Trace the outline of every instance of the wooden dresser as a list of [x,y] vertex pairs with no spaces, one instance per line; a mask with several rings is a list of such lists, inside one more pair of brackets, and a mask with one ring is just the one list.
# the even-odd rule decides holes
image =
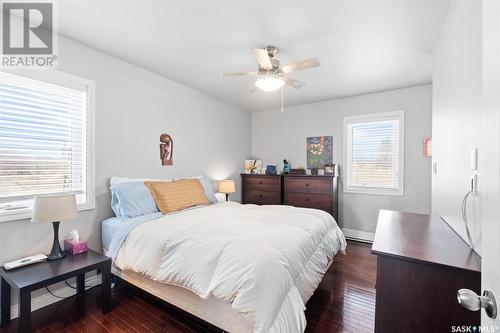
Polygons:
[[469,249],[466,243],[439,217],[385,210],[380,210],[377,227],[371,252],[377,256],[376,308],[375,323],[375,332],[452,332],[452,326],[480,325],[480,312],[470,312],[457,303],[457,290],[464,288],[471,289],[480,295],[481,265],[480,257]]
[[329,213],[338,221],[338,201],[337,182],[338,176],[330,175],[321,176],[299,175],[263,175],[241,174],[242,180],[242,203],[247,204],[269,205],[284,204],[299,207],[314,208],[323,210]]
[[263,175],[241,174],[242,178],[242,202],[245,204],[270,205],[278,205],[282,204],[282,177],[279,175]]
[[338,205],[337,176],[318,176],[296,175],[283,175],[284,189],[283,204],[299,207],[314,208],[323,210],[329,213],[338,221]]

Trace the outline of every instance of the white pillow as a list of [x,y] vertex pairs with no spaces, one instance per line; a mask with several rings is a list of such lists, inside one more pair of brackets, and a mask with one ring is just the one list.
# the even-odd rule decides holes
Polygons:
[[174,180],[170,178],[168,179],[158,179],[138,178],[122,177],[112,176],[110,180],[110,186],[112,187],[117,185],[117,184],[129,182],[135,182],[154,181],[172,181]]
[[224,193],[220,193],[219,192],[215,193],[215,196],[217,200],[217,202],[224,202],[226,201],[226,197]]

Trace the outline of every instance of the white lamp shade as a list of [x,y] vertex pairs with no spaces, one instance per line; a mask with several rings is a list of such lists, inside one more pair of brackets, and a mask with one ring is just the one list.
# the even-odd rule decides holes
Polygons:
[[31,222],[44,223],[58,222],[73,219],[77,217],[77,208],[75,194],[64,194],[62,195],[51,195],[35,196],[33,212]]
[[218,187],[218,192],[221,193],[233,193],[236,191],[235,188],[235,184],[234,180],[223,180],[219,182]]
[[267,76],[269,77],[262,77],[257,79],[255,83],[255,86],[267,92],[271,92],[276,90],[284,86],[285,82],[279,77],[271,76]]

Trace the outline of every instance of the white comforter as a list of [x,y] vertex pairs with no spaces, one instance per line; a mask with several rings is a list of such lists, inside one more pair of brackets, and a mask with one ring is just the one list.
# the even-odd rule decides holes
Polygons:
[[189,289],[203,298],[212,296],[231,303],[234,310],[249,316],[254,321],[254,332],[303,332],[306,326],[304,300],[307,300],[319,283],[333,257],[339,250],[344,251],[346,244],[345,238],[331,215],[319,210],[281,206],[266,206],[244,205],[230,202],[211,205],[168,215],[138,226],[128,235],[117,256],[115,265],[122,270],[133,270],[159,282],[176,285]]

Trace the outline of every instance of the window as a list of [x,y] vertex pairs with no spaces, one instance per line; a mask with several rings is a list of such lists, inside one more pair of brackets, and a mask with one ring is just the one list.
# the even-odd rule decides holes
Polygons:
[[344,129],[345,151],[344,159],[347,171],[347,178],[344,192],[374,194],[397,195],[404,195],[404,111],[382,113],[348,117],[344,117]]
[[29,74],[29,77],[9,74],[4,72],[0,73],[0,221],[12,220],[30,217],[34,196],[38,194],[49,194],[69,192],[75,193],[79,210],[94,208],[93,169],[93,104],[94,86],[93,82],[62,73],[48,70]]

